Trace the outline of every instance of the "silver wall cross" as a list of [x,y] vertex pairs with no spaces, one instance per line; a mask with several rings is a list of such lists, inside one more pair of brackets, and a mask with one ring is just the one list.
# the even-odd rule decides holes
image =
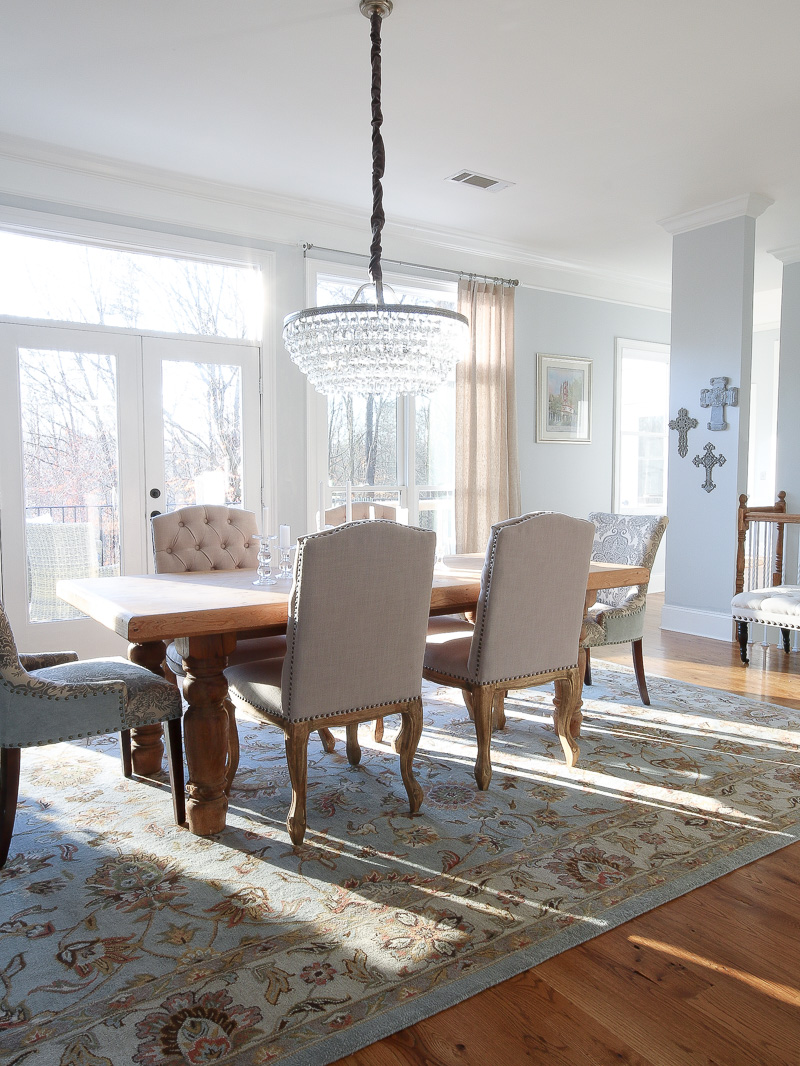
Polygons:
[[712,469],[717,465],[725,465],[726,459],[723,454],[714,455],[714,445],[709,442],[704,447],[704,456],[696,455],[693,460],[694,465],[698,467],[703,466],[706,471],[706,477],[702,487],[704,488],[706,492],[711,492],[716,486],[711,477]]
[[678,412],[677,418],[670,420],[668,424],[670,429],[678,430],[678,453],[681,458],[686,457],[688,450],[688,430],[697,428],[698,424],[697,419],[689,417],[688,409],[681,407]]
[[703,408],[711,407],[711,421],[707,423],[708,429],[713,431],[726,430],[728,426],[724,418],[724,405],[738,406],[738,387],[728,387],[728,378],[724,376],[717,376],[710,379],[711,388],[701,389],[700,404]]

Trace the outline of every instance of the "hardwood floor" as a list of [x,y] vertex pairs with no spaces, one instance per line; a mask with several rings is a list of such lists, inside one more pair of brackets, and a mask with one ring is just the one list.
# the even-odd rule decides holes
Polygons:
[[[562,954],[533,969],[341,1060],[338,1066],[511,1066],[544,1063],[554,1066],[701,1066],[800,1066],[800,843],[796,843]],[[753,646],[750,667],[740,665],[738,646],[659,630],[661,596],[651,596],[644,647],[646,670],[707,687],[716,687],[800,709],[800,653]],[[603,659],[630,664],[630,646],[603,649]]]

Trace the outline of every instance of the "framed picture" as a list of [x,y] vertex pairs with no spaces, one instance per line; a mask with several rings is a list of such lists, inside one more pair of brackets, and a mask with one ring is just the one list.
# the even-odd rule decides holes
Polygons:
[[588,359],[557,356],[537,353],[537,424],[536,441],[541,442],[587,443],[591,441],[591,387],[592,361]]

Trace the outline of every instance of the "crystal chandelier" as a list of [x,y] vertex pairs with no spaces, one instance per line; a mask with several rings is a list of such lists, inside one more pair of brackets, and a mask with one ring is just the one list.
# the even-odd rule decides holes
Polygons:
[[[444,309],[385,302],[383,281],[381,262],[381,234],[385,220],[381,185],[385,164],[384,146],[380,130],[383,119],[381,109],[381,22],[392,12],[393,0],[360,0],[360,10],[370,21],[371,56],[372,170],[373,201],[369,271],[371,282],[361,286],[351,303],[310,308],[288,315],[284,322],[283,341],[293,360],[318,391],[327,394],[395,394],[401,391],[426,396],[445,380],[457,360],[464,354],[469,324],[463,315]],[[364,298],[369,289],[371,299]]]

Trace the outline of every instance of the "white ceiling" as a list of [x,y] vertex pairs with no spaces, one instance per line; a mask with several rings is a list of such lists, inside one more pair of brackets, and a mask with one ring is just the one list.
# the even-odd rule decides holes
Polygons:
[[[800,244],[800,4],[795,0],[445,0],[395,0],[395,11],[383,26],[383,96],[387,161],[385,204],[388,219],[503,243],[546,257],[661,283],[669,282],[671,239],[657,220],[751,192],[763,193],[776,201],[757,222],[757,290],[780,285],[780,264],[766,250]],[[351,0],[3,0],[0,40],[0,133],[303,200],[318,201],[367,212],[370,204],[369,25]],[[442,180],[465,167],[516,183],[494,195]]]

